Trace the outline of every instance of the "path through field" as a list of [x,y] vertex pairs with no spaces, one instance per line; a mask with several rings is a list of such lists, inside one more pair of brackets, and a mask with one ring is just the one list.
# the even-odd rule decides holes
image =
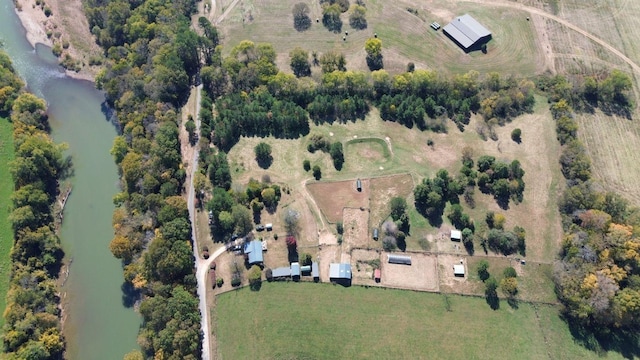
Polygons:
[[497,0],[456,0],[460,2],[470,2],[492,6],[505,7],[521,10],[547,18],[556,22],[577,32],[602,46],[609,51],[617,56],[629,65],[636,73],[640,74],[640,66],[638,65],[623,53],[605,41],[566,20],[540,9],[516,3]]

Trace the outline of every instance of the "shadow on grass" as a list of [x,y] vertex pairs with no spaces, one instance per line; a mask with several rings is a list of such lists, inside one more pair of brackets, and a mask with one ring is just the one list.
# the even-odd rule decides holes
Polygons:
[[608,329],[601,328],[597,329],[590,328],[574,322],[570,319],[561,315],[562,320],[566,322],[575,341],[584,347],[596,353],[601,357],[605,357],[607,352],[616,352],[620,354],[625,358],[631,359],[640,357],[640,334],[632,331],[623,331],[613,332]]

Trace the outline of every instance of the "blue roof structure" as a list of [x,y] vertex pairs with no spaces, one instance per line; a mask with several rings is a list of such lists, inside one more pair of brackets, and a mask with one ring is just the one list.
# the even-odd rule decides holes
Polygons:
[[272,270],[272,277],[275,278],[287,277],[291,276],[291,268],[289,267],[280,267]]
[[250,265],[256,264],[263,263],[263,258],[262,241],[255,240],[245,244],[244,252],[248,257],[248,261]]
[[330,266],[330,279],[346,279],[351,280],[352,276],[351,271],[351,265],[347,263],[331,263]]

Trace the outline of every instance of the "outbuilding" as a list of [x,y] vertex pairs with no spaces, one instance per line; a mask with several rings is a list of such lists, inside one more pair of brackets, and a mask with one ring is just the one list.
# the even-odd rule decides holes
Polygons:
[[466,52],[479,49],[481,45],[487,42],[491,39],[491,32],[482,25],[476,20],[468,14],[467,14],[454,18],[452,22],[447,25],[443,28],[443,32],[453,41]]
[[272,223],[268,223],[266,224],[265,225],[265,229],[268,231],[272,231],[273,227]]
[[454,276],[459,277],[464,277],[465,275],[465,269],[463,264],[455,264],[457,265],[453,265]]
[[341,283],[346,285],[350,285],[352,277],[351,265],[347,263],[330,263],[330,281]]
[[358,192],[361,192],[362,190],[362,184],[360,179],[357,179],[356,182],[356,188]]
[[300,277],[301,273],[301,268],[299,263],[298,262],[294,262],[290,264],[291,268],[291,274],[292,278],[296,279]]
[[311,268],[311,272],[312,276],[314,279],[314,281],[319,281],[319,267],[317,262],[312,262]]
[[461,241],[462,239],[462,233],[460,230],[452,229],[451,232],[450,237],[452,241]]
[[374,279],[376,283],[380,283],[381,279],[381,273],[380,269],[375,269],[374,274]]
[[392,254],[388,254],[388,263],[394,264],[398,264],[411,265],[411,257],[409,256]]
[[379,230],[376,228],[374,228],[373,231],[373,238],[374,240],[378,240],[379,236]]
[[276,279],[279,278],[290,277],[291,275],[291,268],[289,267],[280,267],[278,268],[272,269],[272,278]]

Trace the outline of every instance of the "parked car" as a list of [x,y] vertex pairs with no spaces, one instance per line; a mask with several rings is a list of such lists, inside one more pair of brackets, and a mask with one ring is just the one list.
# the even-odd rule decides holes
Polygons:
[[265,227],[262,225],[260,224],[256,226],[256,231],[260,232],[265,230]]

